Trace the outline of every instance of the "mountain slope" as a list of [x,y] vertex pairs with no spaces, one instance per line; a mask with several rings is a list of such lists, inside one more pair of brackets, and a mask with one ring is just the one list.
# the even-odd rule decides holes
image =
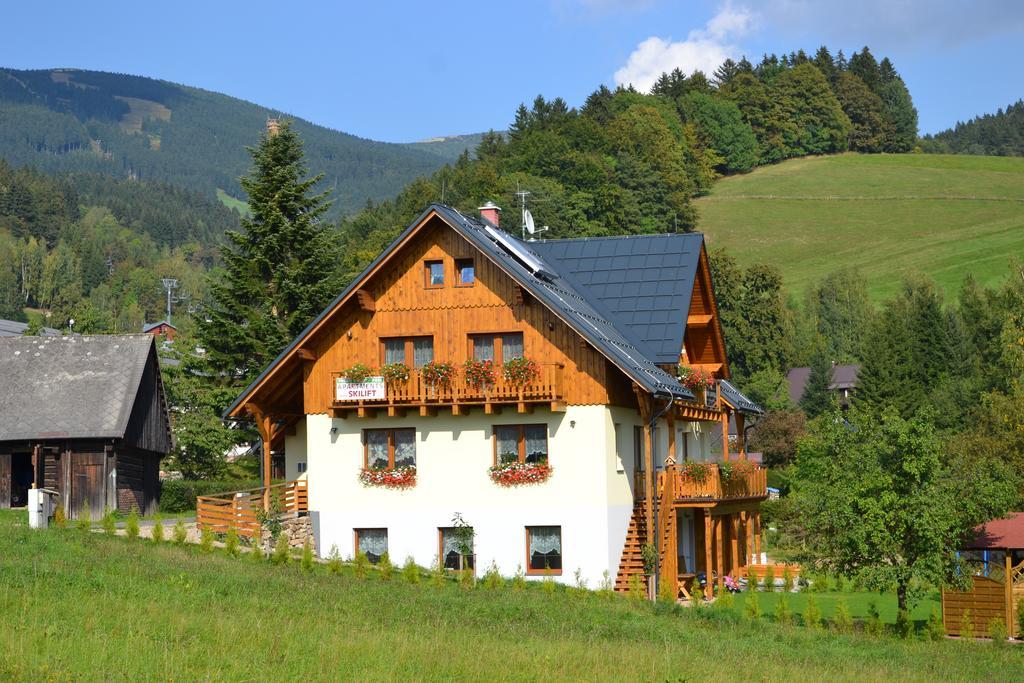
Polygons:
[[[48,172],[85,171],[167,182],[202,191],[213,198],[218,188],[231,197],[243,197],[236,179],[247,171],[251,162],[244,148],[255,143],[268,117],[281,116],[280,112],[220,94],[144,77],[79,70],[49,70],[27,71],[0,68],[0,157],[16,165],[28,164]],[[295,127],[304,138],[308,167],[314,172],[324,172],[324,187],[331,189],[335,205],[332,215],[348,214],[362,207],[368,199],[377,201],[393,196],[414,178],[430,173],[463,151],[458,142],[395,144],[367,140],[295,119]]]
[[917,272],[930,276],[948,293],[956,292],[969,272],[982,284],[992,284],[1005,278],[1010,257],[1024,257],[1024,159],[941,155],[845,155],[792,160],[719,181],[708,196],[696,201],[701,218],[697,228],[705,232],[712,247],[724,246],[743,263],[763,262],[780,266],[785,282],[794,292],[800,292],[828,273],[850,265],[859,269],[868,279],[872,297],[879,299],[894,294],[904,276]]

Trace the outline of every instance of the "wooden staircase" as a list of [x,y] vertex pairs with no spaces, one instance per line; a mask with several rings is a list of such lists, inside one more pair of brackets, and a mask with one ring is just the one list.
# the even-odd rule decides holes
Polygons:
[[[645,511],[643,501],[636,501],[627,532],[614,587],[617,592],[628,592],[630,581],[633,575],[639,575],[643,587],[643,560],[641,548],[648,539]],[[665,570],[675,571],[676,562],[671,562],[672,567],[665,566],[667,548],[674,548],[675,544],[671,542],[676,532],[674,510],[669,514],[662,514],[659,562]]]

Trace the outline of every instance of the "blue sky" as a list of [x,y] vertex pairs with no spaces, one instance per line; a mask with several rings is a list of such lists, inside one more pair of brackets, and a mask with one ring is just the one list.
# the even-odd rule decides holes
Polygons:
[[516,3],[460,2],[279,2],[216,0],[159,3],[42,1],[5,7],[0,25],[0,66],[19,68],[74,67],[146,75],[218,91],[281,110],[336,129],[379,140],[402,141],[507,127],[517,105],[538,95],[561,96],[576,107],[601,83],[633,82],[644,86],[660,68],[707,68],[724,57],[817,48],[821,44],[850,53],[867,43],[877,57],[889,56],[904,77],[919,109],[922,132],[933,132],[1024,97],[1024,1],[870,0],[835,2],[828,0],[676,0],[526,0]]

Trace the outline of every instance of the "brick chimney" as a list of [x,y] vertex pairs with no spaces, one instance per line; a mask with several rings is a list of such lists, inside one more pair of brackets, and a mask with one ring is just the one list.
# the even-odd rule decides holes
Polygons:
[[497,227],[499,226],[501,208],[499,207],[491,201],[487,201],[483,206],[477,207],[481,217]]

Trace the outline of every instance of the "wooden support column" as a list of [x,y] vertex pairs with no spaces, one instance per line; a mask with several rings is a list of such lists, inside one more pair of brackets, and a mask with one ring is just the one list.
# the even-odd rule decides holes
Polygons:
[[730,460],[729,439],[729,413],[723,410],[721,419],[723,442],[723,459],[726,463]]
[[716,547],[717,583],[720,594],[724,587],[724,571],[723,536],[723,520],[721,516],[718,516],[715,521],[715,539]]
[[749,511],[741,511],[740,516],[740,521],[742,530],[741,534],[743,549],[741,566],[745,567],[750,564],[751,547],[750,544],[750,515]]
[[705,597],[710,600],[713,596],[712,569],[712,521],[710,508],[703,508],[705,527],[704,539],[705,551],[705,574],[706,578]]
[[731,560],[730,573],[734,578],[738,577],[739,569],[741,565],[739,558],[739,548],[738,544],[739,536],[739,513],[730,513],[730,538],[731,544],[730,548]]
[[1005,622],[1008,633],[1012,635],[1016,633],[1014,629],[1014,614],[1016,611],[1016,605],[1013,598],[1013,569],[1012,558],[1010,549],[1005,549],[1005,572],[1004,576],[1005,596]]
[[37,444],[32,447],[32,454],[31,458],[32,462],[32,468],[33,478],[31,487],[34,489],[38,488],[38,475],[39,467],[40,445]]
[[258,406],[251,404],[249,409],[256,423],[257,429],[262,441],[263,483],[264,488],[263,497],[263,508],[267,513],[270,509],[270,489],[272,477],[272,461],[271,457],[272,443],[272,418]]
[[754,513],[753,524],[753,538],[755,563],[760,564],[761,560],[761,516],[759,510]]

